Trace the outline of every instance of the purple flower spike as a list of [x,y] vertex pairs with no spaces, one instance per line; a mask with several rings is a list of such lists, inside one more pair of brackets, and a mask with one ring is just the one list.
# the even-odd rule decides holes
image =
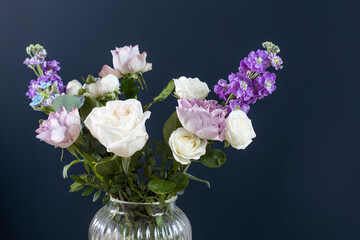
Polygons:
[[221,99],[225,101],[226,101],[230,94],[228,92],[228,84],[226,80],[222,79],[220,80],[219,80],[217,85],[214,86],[214,91],[217,96]]
[[254,95],[254,91],[253,84],[250,78],[249,79],[246,75],[239,73],[237,74],[232,74],[229,76],[230,84],[228,85],[229,91],[229,92],[234,94],[237,98],[238,99],[240,99],[245,102],[250,100],[253,96]]
[[229,105],[226,106],[228,110],[228,114],[230,114],[230,112],[236,110],[238,108],[247,114],[249,112],[250,108],[249,104],[247,104],[241,101],[242,100],[233,99],[235,100],[230,100]]
[[250,52],[250,53],[247,58],[244,59],[244,63],[250,68],[250,70],[260,73],[264,73],[267,68],[270,67],[271,64],[269,58],[268,60],[268,55],[266,51],[264,50],[257,50],[256,53],[254,51]]
[[276,77],[276,76],[274,73],[266,72],[264,74],[259,76],[254,80],[254,84],[256,87],[257,91],[258,99],[261,99],[266,96],[273,93],[276,89],[275,83]]
[[284,67],[280,64],[284,64],[283,63],[282,59],[278,56],[277,55],[276,53],[270,53],[268,57],[271,62],[272,66],[277,70],[281,69]]

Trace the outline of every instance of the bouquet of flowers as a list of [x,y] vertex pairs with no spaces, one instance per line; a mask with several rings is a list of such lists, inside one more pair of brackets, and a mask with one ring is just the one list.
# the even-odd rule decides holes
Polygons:
[[[83,197],[94,193],[93,201],[98,200],[104,192],[102,203],[106,204],[110,198],[139,203],[158,202],[166,205],[166,200],[183,193],[190,180],[205,182],[210,187],[210,182],[196,177],[188,172],[191,163],[199,164],[216,169],[225,163],[226,157],[223,151],[212,146],[215,141],[223,142],[225,147],[231,146],[237,149],[245,149],[256,135],[251,122],[247,115],[252,104],[275,92],[276,75],[266,70],[272,66],[277,70],[282,68],[282,61],[278,55],[280,48],[271,42],[265,42],[262,50],[253,51],[241,61],[238,72],[229,74],[228,79],[221,79],[214,87],[214,92],[221,101],[208,99],[209,90],[208,85],[197,78],[180,77],[169,81],[163,90],[148,103],[143,105],[138,99],[140,90],[149,90],[142,74],[152,69],[152,64],[146,61],[147,55],[146,51],[140,54],[138,46],[126,46],[112,50],[113,66],[104,65],[97,76],[88,75],[86,79],[69,81],[66,86],[58,74],[61,69],[57,60],[46,61],[47,51],[39,44],[27,46],[26,51],[29,56],[24,63],[36,73],[36,80],[31,80],[27,95],[31,101],[30,105],[34,110],[43,112],[49,116],[46,120],[40,120],[40,126],[36,131],[38,139],[63,150],[66,149],[74,156],[74,160],[66,164],[63,169],[63,177],[67,179],[70,168],[77,163],[84,166],[84,173],[69,175],[74,182],[70,187],[70,192],[82,191]],[[163,139],[150,141],[145,125],[151,114],[149,110],[155,104],[171,96],[178,98],[178,106],[165,122],[162,130]]]

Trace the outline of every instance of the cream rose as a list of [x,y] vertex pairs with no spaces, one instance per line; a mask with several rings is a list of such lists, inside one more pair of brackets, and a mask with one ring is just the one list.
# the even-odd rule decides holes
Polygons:
[[78,94],[80,89],[82,89],[82,85],[79,81],[74,79],[74,80],[71,81],[67,84],[66,89],[66,94],[69,95],[76,96],[80,94]]
[[145,122],[150,116],[149,110],[144,113],[141,103],[137,100],[133,99],[129,99],[125,101],[120,100],[107,102],[105,107],[95,108],[93,109],[86,119],[84,123],[94,137],[102,144],[106,147],[108,152],[112,152],[121,157],[130,157],[137,151],[143,148],[148,138],[145,126]]
[[194,98],[201,100],[204,100],[208,95],[210,91],[207,84],[205,82],[201,82],[198,78],[187,78],[183,76],[179,78],[174,80],[175,86],[175,91],[177,95],[181,98],[189,99]]
[[103,96],[109,93],[115,92],[115,91],[119,90],[119,82],[118,78],[114,75],[112,74],[110,74],[106,76],[102,78],[101,78],[94,83],[91,83],[87,85],[87,89],[90,95],[96,98]]
[[232,111],[226,119],[227,128],[226,131],[226,139],[231,145],[233,147],[237,149],[244,149],[252,142],[252,138],[253,138],[257,137],[253,129],[251,121],[243,111],[239,110],[234,110],[236,111]]
[[206,149],[207,141],[199,138],[196,135],[189,132],[185,129],[181,127],[174,131],[171,135],[169,139],[169,145],[172,151],[175,160],[185,165],[190,163],[192,159],[197,160],[206,153]]

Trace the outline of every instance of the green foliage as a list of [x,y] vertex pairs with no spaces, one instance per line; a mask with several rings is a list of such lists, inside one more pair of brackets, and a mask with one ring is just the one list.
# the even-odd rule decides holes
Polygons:
[[98,107],[102,106],[101,105],[97,100],[89,95],[84,95],[84,103],[80,109],[80,113],[81,115],[84,119],[89,115],[93,108]]
[[176,130],[177,128],[182,127],[182,126],[178,118],[176,111],[167,119],[167,120],[164,125],[163,130],[163,135],[164,141],[167,145],[168,143],[168,141],[172,132]]
[[222,166],[226,161],[226,156],[224,152],[218,149],[211,149],[207,151],[205,155],[201,156],[200,161],[204,166],[211,168],[217,168]]
[[82,190],[84,187],[85,186],[81,183],[78,183],[77,182],[73,183],[70,187],[70,192],[74,192]]
[[99,190],[94,194],[93,198],[93,202],[97,201],[100,197],[101,195],[101,190]]
[[173,91],[175,87],[175,85],[174,80],[171,80],[167,85],[160,93],[160,94],[153,99],[153,101],[144,106],[144,111],[146,111],[152,104],[165,100]]
[[177,185],[173,182],[168,181],[161,179],[163,180],[157,179],[153,180],[151,180],[148,184],[149,189],[155,193],[159,194],[163,194],[172,192],[176,186]]
[[115,158],[115,159],[108,158],[104,158],[101,162],[97,163],[94,168],[96,174],[97,174],[103,177],[115,174],[120,172],[121,171],[119,167],[119,159]]
[[193,180],[196,181],[205,183],[208,187],[209,189],[210,187],[210,182],[196,177],[188,173],[184,173],[188,176],[188,178]]
[[139,87],[136,86],[136,82],[134,81],[137,80],[130,77],[131,76],[126,76],[121,82],[120,90],[123,95],[124,93],[125,99],[136,98],[137,95],[139,91]]
[[102,204],[104,205],[109,202],[110,198],[110,195],[109,194],[105,194],[105,195],[102,200]]
[[56,97],[53,102],[53,106],[55,111],[58,111],[63,105],[68,112],[74,108],[79,108],[81,107],[81,103],[77,97],[68,95],[63,95]]
[[167,179],[170,181],[175,183],[176,185],[173,191],[175,192],[179,192],[184,190],[188,185],[189,184],[189,180],[188,176],[182,173],[181,173],[178,172],[173,175],[172,175]]
[[67,178],[68,177],[67,174],[68,171],[71,166],[75,164],[80,162],[84,162],[84,160],[75,160],[73,161],[69,164],[65,166],[64,165],[63,172],[63,178]]
[[87,196],[91,194],[94,190],[94,188],[92,187],[90,187],[85,190],[84,191],[82,194],[82,196]]

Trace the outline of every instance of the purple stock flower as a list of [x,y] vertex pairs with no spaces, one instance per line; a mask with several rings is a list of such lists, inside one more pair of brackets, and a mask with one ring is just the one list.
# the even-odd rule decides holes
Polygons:
[[243,59],[240,63],[240,65],[238,69],[240,73],[242,73],[246,74],[250,69],[250,68],[247,64],[247,58]]
[[59,65],[59,62],[55,61],[57,60],[54,60],[50,61],[44,61],[41,67],[42,67],[43,72],[47,75],[52,74],[50,73],[55,73],[61,69]]
[[219,99],[226,101],[230,94],[228,92],[228,84],[226,80],[222,79],[221,78],[218,82],[218,84],[214,86],[214,90],[215,94],[219,97]]
[[268,72],[265,72],[265,73],[257,77],[254,81],[254,85],[256,86],[256,90],[258,97],[258,99],[262,99],[263,97],[267,96],[272,93],[276,90],[275,82],[276,78],[276,74]]
[[250,52],[250,53],[247,58],[244,59],[244,63],[250,68],[250,70],[260,73],[264,73],[267,67],[268,68],[271,64],[269,58],[268,60],[268,55],[266,51],[264,50],[260,50],[260,49],[256,51],[256,54],[254,51]]
[[229,77],[230,84],[228,86],[228,91],[236,96],[237,99],[241,99],[244,103],[248,101],[253,97],[254,93],[254,92],[253,84],[250,78],[248,78],[245,74],[241,73],[236,73],[238,74],[230,74]]
[[281,64],[283,64],[283,63],[282,59],[278,56],[277,55],[276,53],[270,53],[268,57],[271,62],[272,65],[276,70],[284,68],[283,67]]
[[250,108],[249,104],[245,103],[238,99],[232,99],[234,100],[230,100],[228,105],[226,107],[228,110],[228,114],[226,115],[229,115],[231,111],[232,111],[236,110],[237,106],[241,110],[247,114],[249,112]]
[[33,68],[37,65],[41,64],[43,62],[35,57],[31,57],[33,58],[28,59],[30,58],[26,58],[24,62],[22,62],[30,68]]

